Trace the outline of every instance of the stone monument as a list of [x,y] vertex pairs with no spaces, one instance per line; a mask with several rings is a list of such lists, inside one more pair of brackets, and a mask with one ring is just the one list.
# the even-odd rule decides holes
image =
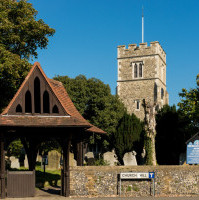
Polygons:
[[116,155],[114,150],[111,152],[107,152],[103,154],[103,158],[105,162],[106,161],[110,166],[114,166],[117,165],[118,162],[117,155]]
[[138,154],[134,151],[132,152],[128,152],[124,154],[123,161],[125,166],[137,166],[136,154]]

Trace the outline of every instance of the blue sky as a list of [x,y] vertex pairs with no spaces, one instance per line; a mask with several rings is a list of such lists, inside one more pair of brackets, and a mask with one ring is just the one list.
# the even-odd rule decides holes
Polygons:
[[56,30],[55,35],[49,39],[49,44],[47,49],[39,51],[38,59],[34,60],[40,62],[47,76],[51,78],[56,75],[66,75],[70,77],[74,77],[80,74],[84,74],[88,78],[95,77],[110,85],[113,94],[115,94],[116,83],[117,79],[117,45],[126,45],[136,43],[141,43],[141,23],[142,5],[144,6],[145,24],[145,42],[159,41],[167,55],[167,87],[170,97],[170,105],[177,104],[180,100],[178,94],[182,88],[192,88],[196,87],[195,77],[199,72],[199,0],[59,0],[55,1],[51,0],[28,0],[38,12],[38,18],[42,19],[53,28]]

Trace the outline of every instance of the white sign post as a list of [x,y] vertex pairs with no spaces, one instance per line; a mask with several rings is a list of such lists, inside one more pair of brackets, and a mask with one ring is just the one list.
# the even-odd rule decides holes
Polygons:
[[153,196],[155,196],[155,172],[122,172],[124,173],[120,173],[120,197],[121,195],[121,180],[126,179],[124,180],[135,179],[149,179],[153,180]]

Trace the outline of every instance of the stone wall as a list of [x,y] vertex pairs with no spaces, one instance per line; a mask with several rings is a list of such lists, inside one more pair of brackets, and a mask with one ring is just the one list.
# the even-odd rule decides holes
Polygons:
[[[155,171],[156,175],[155,182],[155,192],[157,196],[162,196],[169,195],[173,196],[178,195],[192,195],[199,194],[199,166],[135,166],[130,167],[120,166],[85,166],[83,167],[71,167],[70,177],[71,179],[70,187],[71,191],[71,195],[76,196],[117,196],[119,193],[119,181],[118,177],[121,172],[148,172]],[[152,182],[147,180],[136,181],[134,180],[129,181],[123,180],[121,190],[122,188],[122,196],[150,196],[152,188]]]

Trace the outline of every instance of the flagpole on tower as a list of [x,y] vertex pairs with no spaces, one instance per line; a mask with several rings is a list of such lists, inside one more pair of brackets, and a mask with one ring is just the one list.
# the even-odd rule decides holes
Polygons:
[[142,43],[144,43],[144,18],[143,5],[142,8]]

